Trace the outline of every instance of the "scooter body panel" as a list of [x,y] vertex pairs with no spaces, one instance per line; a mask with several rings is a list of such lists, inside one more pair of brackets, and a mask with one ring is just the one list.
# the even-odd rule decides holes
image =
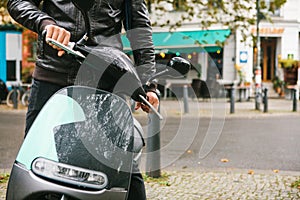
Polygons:
[[140,149],[133,146],[140,138],[134,134],[134,122],[130,108],[124,100],[118,96],[104,91],[82,86],[71,86],[62,89],[52,96],[39,113],[21,147],[11,173],[7,191],[7,200],[11,200],[34,199],[37,194],[59,194],[69,196],[75,199],[125,199],[129,188],[135,155]]
[[[33,159],[39,157],[46,157],[52,160],[58,161],[53,134],[53,127],[60,125],[74,122],[85,121],[85,115],[82,109],[78,103],[71,98],[65,95],[55,94],[51,99],[45,106],[33,124],[30,130],[30,134],[28,134],[21,147],[17,156],[16,161],[21,163],[26,166],[26,169],[31,169],[31,164]],[[61,112],[57,112],[58,110],[52,108],[60,108]],[[41,134],[43,137],[41,140]]]

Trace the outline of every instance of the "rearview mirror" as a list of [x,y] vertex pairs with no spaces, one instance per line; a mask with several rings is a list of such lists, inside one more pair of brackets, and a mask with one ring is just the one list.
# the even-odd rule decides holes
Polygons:
[[186,75],[189,71],[191,69],[191,65],[190,62],[185,59],[181,57],[174,57],[168,62],[167,66],[171,68],[176,72],[182,75]]
[[182,78],[188,73],[191,68],[191,66],[190,62],[180,57],[174,57],[166,64],[168,65],[157,64],[156,67],[156,74],[155,74],[147,80],[150,82],[155,79],[159,77],[167,77],[178,78]]

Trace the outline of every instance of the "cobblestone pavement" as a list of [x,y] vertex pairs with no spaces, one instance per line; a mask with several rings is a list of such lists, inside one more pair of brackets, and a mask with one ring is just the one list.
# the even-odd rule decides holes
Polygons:
[[[237,172],[228,170],[218,171],[194,171],[190,170],[186,171],[185,170],[175,171],[163,171],[168,178],[162,181],[146,181],[145,183],[148,200],[296,200],[300,199],[300,190],[296,188],[292,188],[291,184],[300,178],[300,173],[290,173],[286,174],[281,172],[277,173],[273,172],[258,172],[252,171]],[[2,183],[0,186],[0,199],[5,200],[6,184]]]
[[7,183],[0,183],[0,199],[3,200],[5,199],[5,195],[7,186]]
[[249,174],[249,172],[242,173],[240,172],[204,172],[190,171],[186,172],[182,171],[172,171],[167,173],[169,174],[168,183],[150,182],[146,183],[146,187],[147,195],[149,200],[293,200],[300,199],[300,190],[296,188],[292,188],[290,185],[300,177],[292,174],[287,175],[278,173],[259,173]]

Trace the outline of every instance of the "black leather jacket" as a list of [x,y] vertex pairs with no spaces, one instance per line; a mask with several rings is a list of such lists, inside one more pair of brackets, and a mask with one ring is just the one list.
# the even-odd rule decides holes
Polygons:
[[[71,56],[66,54],[61,57],[57,57],[57,51],[48,45],[44,44],[41,34],[47,24],[55,24],[71,32],[71,41],[77,41],[86,33],[84,21],[83,17],[79,10],[72,4],[71,0],[9,0],[7,6],[10,15],[19,23],[27,28],[40,34],[38,45],[38,57],[35,70],[33,76],[37,79],[51,82],[62,85],[68,85],[73,84],[78,70],[78,64]],[[132,5],[131,10],[131,29],[140,29],[137,31],[133,31],[129,38],[133,52],[135,63],[138,72],[142,81],[145,81],[151,74],[155,72],[155,62],[154,49],[152,39],[152,31],[146,6],[144,0],[131,0]],[[120,34],[124,20],[125,22],[124,0],[95,0],[95,4],[88,13],[91,23],[91,31],[96,41],[99,45],[110,46],[120,49],[122,49]]]

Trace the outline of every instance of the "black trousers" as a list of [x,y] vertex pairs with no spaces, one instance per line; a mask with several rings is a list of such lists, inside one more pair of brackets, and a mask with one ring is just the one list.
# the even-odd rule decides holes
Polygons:
[[[30,96],[28,110],[26,116],[26,118],[25,137],[38,114],[44,105],[53,94],[62,88],[62,86],[47,82],[35,80],[34,79],[33,84],[31,90],[31,94]],[[140,173],[133,173],[131,178],[131,182],[128,197],[129,200],[146,200],[146,195],[144,183],[142,176]],[[138,165],[134,163],[134,172],[137,172]]]

